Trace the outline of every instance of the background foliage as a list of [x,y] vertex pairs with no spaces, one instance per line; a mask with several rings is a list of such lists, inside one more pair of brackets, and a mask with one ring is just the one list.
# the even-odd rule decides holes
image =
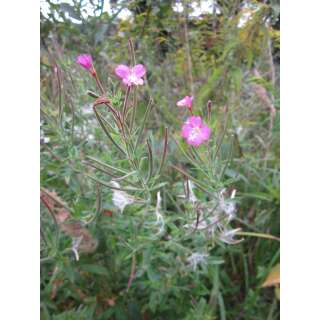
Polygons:
[[[189,206],[172,196],[183,192],[183,177],[171,166],[182,165],[203,182],[202,172],[194,170],[174,141],[179,139],[180,124],[185,114],[174,105],[185,95],[195,95],[194,111],[205,116],[207,100],[212,100],[212,126],[221,134],[227,108],[229,117],[226,135],[221,151],[221,161],[229,163],[221,176],[221,184],[237,190],[238,209],[234,227],[240,227],[245,231],[279,236],[279,163],[279,1],[230,0],[226,1],[160,1],[144,0],[122,1],[78,1],[45,1],[41,3],[41,178],[42,194],[53,213],[41,202],[41,319],[277,319],[279,315],[279,304],[274,287],[261,287],[267,276],[279,260],[279,242],[250,236],[238,245],[211,246],[209,263],[194,273],[185,268],[185,261],[188,254],[186,247],[170,240],[168,233],[160,239],[151,238],[149,232],[139,227],[140,218],[153,220],[139,204],[126,207],[122,216],[118,214],[112,200],[112,190],[89,178],[95,171],[87,165],[89,156],[123,169],[127,167],[106,139],[94,116],[92,109],[93,99],[86,94],[87,89],[95,90],[95,84],[85,71],[75,65],[75,56],[84,52],[91,54],[102,81],[111,94],[114,104],[120,104],[124,94],[112,72],[117,63],[129,63],[128,38],[133,39],[137,61],[147,67],[147,83],[138,93],[137,120],[141,122],[150,97],[155,101],[144,134],[149,137],[154,151],[155,165],[159,165],[162,150],[165,127],[169,128],[168,156],[162,172],[167,185],[161,189],[166,220],[173,236],[179,233],[179,218],[188,212]],[[76,260],[71,250],[72,238],[80,234],[87,239],[80,251],[80,261]],[[203,201],[207,201],[206,194],[196,188],[196,196]],[[134,267],[136,274],[129,289],[127,285]],[[192,241],[201,245],[203,240],[200,236]],[[66,216],[70,223],[66,226],[61,222]],[[151,191],[152,199],[156,198],[155,191]]]

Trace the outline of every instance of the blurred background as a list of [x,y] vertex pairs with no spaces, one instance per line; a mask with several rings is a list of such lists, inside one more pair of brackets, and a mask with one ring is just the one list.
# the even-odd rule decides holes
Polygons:
[[[144,107],[150,95],[156,103],[148,128],[155,132],[154,139],[160,141],[165,125],[179,136],[181,112],[175,105],[184,95],[194,95],[194,113],[205,113],[207,101],[212,100],[213,115],[218,121],[226,108],[230,111],[230,126],[227,133],[234,138],[233,156],[230,167],[225,172],[225,179],[236,178],[235,186],[241,199],[237,214],[239,226],[248,231],[267,233],[279,236],[279,115],[280,13],[278,0],[155,1],[151,0],[116,1],[41,1],[41,185],[49,190],[56,190],[73,209],[73,219],[90,220],[90,213],[95,206],[97,197],[95,185],[82,176],[84,153],[106,158],[101,132],[91,111],[92,98],[87,96],[86,89],[95,89],[95,84],[85,71],[75,64],[76,55],[89,52],[93,57],[95,66],[105,86],[116,92],[118,87],[113,72],[115,65],[120,63],[129,64],[128,38],[133,40],[137,62],[147,67],[147,83],[140,91],[139,98]],[[279,281],[272,282],[272,272],[279,262],[279,243],[259,238],[251,238],[237,246],[225,248],[221,253],[226,263],[213,278],[194,279],[195,286],[186,293],[183,281],[172,285],[176,291],[168,293],[160,284],[149,289],[139,288],[128,297],[121,294],[122,276],[116,264],[108,269],[101,267],[111,262],[101,254],[108,249],[101,247],[92,257],[84,257],[84,263],[80,271],[65,257],[59,257],[53,262],[44,259],[41,274],[41,319],[251,319],[279,319]],[[42,208],[41,218],[42,232],[41,248],[43,258],[55,252],[63,252],[70,244],[70,239],[62,239],[58,245],[54,242],[55,231],[51,216]],[[111,196],[103,190],[105,216],[112,215]],[[106,232],[112,232],[101,224],[101,228],[90,231],[101,240]],[[215,283],[215,301],[209,300],[212,281]],[[130,260],[123,270],[125,280],[130,272]],[[116,244],[109,243],[110,254],[116,254]],[[171,145],[171,162],[178,161]],[[166,175],[174,181],[176,176],[168,169]],[[151,271],[150,277],[155,284],[159,280]],[[107,260],[99,266],[95,266],[94,261]],[[271,271],[271,282],[264,283]],[[160,298],[156,292],[163,292]]]

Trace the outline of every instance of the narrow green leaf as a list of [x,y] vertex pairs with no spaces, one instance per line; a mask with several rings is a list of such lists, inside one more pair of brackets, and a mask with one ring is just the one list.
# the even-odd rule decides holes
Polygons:
[[226,313],[225,309],[224,302],[221,292],[220,291],[218,295],[218,299],[220,314],[220,319],[222,320],[226,320]]
[[129,192],[136,191],[143,191],[143,189],[137,188],[121,188],[115,187],[97,178],[87,174],[84,175],[91,179],[101,184],[102,185],[107,187],[111,189],[125,191]]
[[108,270],[104,267],[99,265],[89,264],[84,264],[86,265],[81,265],[80,268],[83,271],[99,275],[104,275],[106,276],[110,274]]
[[99,113],[95,108],[93,108],[94,112],[99,123],[103,130],[110,140],[119,151],[125,155],[126,155],[126,153],[118,143],[114,140],[103,122]]
[[89,156],[86,157],[86,158],[94,162],[95,162],[100,165],[121,173],[125,174],[129,174],[129,172],[123,169],[117,168],[109,164],[103,162],[93,157]]
[[146,109],[143,120],[138,132],[138,136],[135,144],[135,148],[134,148],[136,151],[139,141],[140,141],[145,127],[146,121],[153,106],[153,100],[150,98],[149,102]]
[[203,185],[203,184],[188,173],[182,169],[178,167],[174,166],[176,165],[171,165],[174,169],[178,171],[185,176],[194,182],[194,184],[198,186],[200,189],[209,194],[211,194],[212,193],[208,192],[208,188],[211,188],[208,186]]

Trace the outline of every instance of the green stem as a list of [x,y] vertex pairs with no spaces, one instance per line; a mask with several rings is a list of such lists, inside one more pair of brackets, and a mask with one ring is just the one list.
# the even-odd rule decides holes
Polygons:
[[280,242],[280,238],[277,237],[272,235],[263,233],[247,232],[237,232],[237,235],[248,236],[262,238],[273,240],[275,240]]

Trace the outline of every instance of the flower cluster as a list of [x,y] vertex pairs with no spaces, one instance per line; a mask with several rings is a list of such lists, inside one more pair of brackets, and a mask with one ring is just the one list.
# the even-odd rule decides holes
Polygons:
[[209,140],[211,133],[211,129],[207,125],[203,123],[201,116],[194,116],[192,110],[193,96],[186,96],[175,104],[179,107],[183,107],[188,109],[193,116],[189,116],[182,126],[181,135],[186,141],[189,145],[198,147],[200,145],[205,141]]
[[[202,120],[201,116],[194,116],[192,112],[193,96],[186,96],[176,103],[176,105],[181,108],[187,108],[193,116],[188,117],[186,121],[182,125],[181,135],[189,145],[197,147],[209,139],[211,134],[211,130]],[[146,73],[146,69],[143,64],[138,64],[132,67],[122,64],[116,66],[114,71],[117,76],[122,80],[122,83],[128,87],[143,85],[144,83],[143,77],[144,77]],[[96,72],[93,66],[93,61],[91,55],[87,54],[82,54],[77,57],[76,62],[91,73],[96,79],[99,86],[102,92],[104,91],[97,77]]]
[[[210,138],[211,133],[211,129],[205,124],[200,116],[194,116],[192,110],[193,96],[186,96],[177,102],[176,105],[181,108],[187,108],[190,112],[192,116],[188,117],[186,121],[182,125],[181,135],[189,145],[197,147]],[[122,80],[122,83],[128,87],[143,85],[144,83],[143,77],[146,75],[146,69],[143,64],[138,64],[132,67],[122,64],[116,66],[114,71],[117,76]],[[103,93],[104,91],[98,78],[95,70],[93,66],[93,61],[91,55],[87,54],[82,54],[77,57],[76,62],[85,69],[91,72],[91,73],[96,79],[97,83]]]

